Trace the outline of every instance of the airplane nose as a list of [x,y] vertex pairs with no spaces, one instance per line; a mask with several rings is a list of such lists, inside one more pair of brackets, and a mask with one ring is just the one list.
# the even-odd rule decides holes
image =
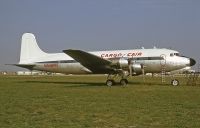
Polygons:
[[192,58],[190,58],[190,66],[194,66],[196,63],[196,61]]

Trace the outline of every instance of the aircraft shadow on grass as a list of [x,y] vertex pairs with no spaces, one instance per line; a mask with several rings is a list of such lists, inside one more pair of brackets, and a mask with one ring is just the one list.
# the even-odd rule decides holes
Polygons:
[[[60,82],[58,81],[24,81],[23,83],[29,84],[33,83],[38,84],[36,83],[41,84],[47,84],[51,85],[52,84],[65,85],[65,87],[77,87],[90,86],[94,86],[92,87],[99,86],[106,86],[104,82],[98,82],[100,83],[92,82],[87,82],[75,81],[77,82],[65,81]],[[161,84],[148,83],[147,81],[146,83],[142,82],[129,82],[128,86],[129,85],[159,85]],[[114,84],[116,85],[112,85],[115,86],[122,86],[118,83]]]
[[62,82],[56,81],[24,81],[24,83],[31,84],[31,83],[38,84],[47,84],[52,85],[52,84],[56,85],[54,84],[59,85],[65,85],[65,87],[75,87],[90,86],[104,86],[105,84],[104,83],[100,83],[88,82],[78,82],[80,81],[75,82],[63,81]]

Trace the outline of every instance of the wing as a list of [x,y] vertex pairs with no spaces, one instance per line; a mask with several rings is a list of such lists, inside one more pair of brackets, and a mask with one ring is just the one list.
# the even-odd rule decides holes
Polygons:
[[113,73],[115,72],[115,68],[114,70],[110,65],[113,63],[111,61],[104,59],[100,57],[84,51],[80,50],[74,50],[71,49],[67,50],[63,50],[63,52],[70,56],[75,60],[85,67],[92,71],[94,73]]

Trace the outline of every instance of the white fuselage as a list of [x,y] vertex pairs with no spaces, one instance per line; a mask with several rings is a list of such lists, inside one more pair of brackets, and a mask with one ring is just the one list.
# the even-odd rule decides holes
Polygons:
[[[185,67],[190,65],[190,59],[185,57],[179,56],[177,51],[166,49],[134,49],[132,50],[124,50],[106,51],[88,52],[90,53],[103,58],[106,59],[113,59],[117,58],[132,59],[134,63],[143,64],[145,68],[145,73],[160,73],[163,67],[167,73],[168,72],[175,70],[181,69]],[[29,64],[33,64],[37,65],[32,69],[34,70],[38,70],[50,72],[55,72],[67,74],[85,74],[92,73],[91,71],[77,62],[72,58],[64,53],[55,53],[53,54],[46,54],[45,56],[27,61]],[[160,59],[161,57],[165,59]]]
[[[181,69],[188,66],[192,66],[196,63],[194,59],[180,56],[178,52],[173,50],[167,49],[156,49],[158,48],[150,49],[141,49],[123,50],[103,51],[89,52],[68,50],[64,50],[63,53],[47,53],[41,50],[38,45],[35,36],[31,33],[24,33],[22,36],[20,60],[18,64],[14,64],[17,66],[27,68],[31,70],[38,70],[43,71],[60,73],[69,74],[75,74],[102,73],[106,74],[113,73],[120,73],[123,71],[129,71],[130,74],[141,74],[141,70],[147,73],[158,73],[163,69],[168,72],[175,70]],[[75,54],[80,54],[77,56],[72,56]]]

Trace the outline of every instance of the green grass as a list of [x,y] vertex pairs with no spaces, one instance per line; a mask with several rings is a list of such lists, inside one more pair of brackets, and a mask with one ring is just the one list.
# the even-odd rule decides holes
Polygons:
[[[117,128],[196,128],[200,127],[200,86],[185,86],[186,78],[178,78],[181,85],[175,87],[165,84],[161,84],[161,80],[157,77],[153,78],[149,77],[145,78],[145,84],[141,77],[134,77],[130,79],[130,83],[127,87],[117,86],[107,87],[104,83],[107,76],[48,76],[44,77],[30,76],[0,76],[0,127],[5,128],[84,128],[93,127],[102,128],[108,128],[112,127]],[[170,83],[169,78],[167,78],[167,82]]]

